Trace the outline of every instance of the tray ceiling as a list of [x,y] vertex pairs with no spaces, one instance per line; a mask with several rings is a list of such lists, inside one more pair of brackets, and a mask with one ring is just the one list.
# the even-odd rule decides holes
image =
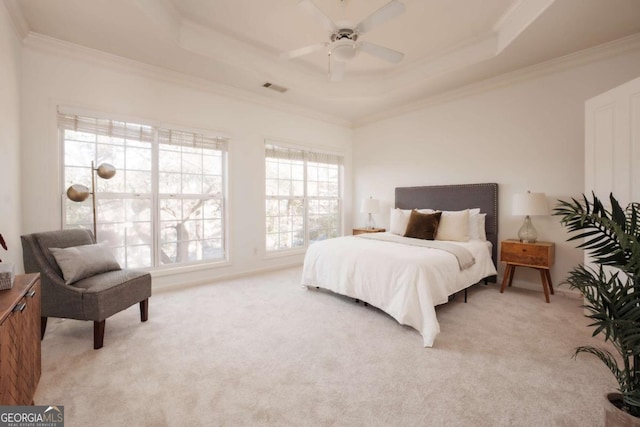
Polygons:
[[[492,77],[640,33],[640,0],[403,0],[406,12],[361,35],[361,39],[403,52],[405,56],[400,64],[391,64],[362,52],[346,64],[346,71],[341,81],[331,82],[328,77],[328,57],[325,49],[294,59],[281,59],[281,52],[328,41],[329,33],[294,0],[3,0],[22,21],[27,33],[35,33],[219,83],[256,96],[318,112],[354,124],[426,98]],[[314,0],[315,5],[338,25],[354,26],[390,0]],[[262,87],[266,81],[289,89],[284,93],[274,92]]]

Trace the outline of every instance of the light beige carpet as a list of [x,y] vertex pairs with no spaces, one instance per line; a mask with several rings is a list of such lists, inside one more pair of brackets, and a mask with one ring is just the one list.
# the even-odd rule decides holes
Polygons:
[[497,285],[477,286],[471,289],[467,305],[460,298],[436,310],[442,330],[433,348],[422,348],[422,338],[415,330],[400,325],[386,314],[346,298],[299,286],[301,269],[297,268],[155,295],[150,300],[150,321],[140,324],[137,305],[108,319],[103,350],[92,350],[92,323],[52,319],[42,344],[42,375],[35,403],[65,405],[66,426],[216,426],[260,425],[379,426],[600,426],[604,393],[616,389],[612,376],[599,361],[587,355],[572,360],[573,350],[577,345],[601,343],[590,336],[579,300],[556,294],[547,305],[541,293],[512,288],[500,295]]

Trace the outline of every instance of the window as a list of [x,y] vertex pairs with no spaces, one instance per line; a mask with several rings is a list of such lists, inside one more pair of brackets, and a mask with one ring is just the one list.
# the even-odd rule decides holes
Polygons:
[[341,232],[341,174],[342,156],[288,148],[267,143],[265,155],[266,217],[266,251],[278,251],[305,247],[316,241],[339,236]]
[[[96,178],[97,238],[111,245],[120,264],[129,269],[225,259],[225,192],[227,139],[194,133],[111,120],[60,114],[59,125],[64,156],[64,189],[75,183],[91,186],[91,161],[97,165],[104,162],[113,164],[118,173],[110,180]],[[76,203],[63,196],[63,228],[79,227],[92,228],[92,200]]]

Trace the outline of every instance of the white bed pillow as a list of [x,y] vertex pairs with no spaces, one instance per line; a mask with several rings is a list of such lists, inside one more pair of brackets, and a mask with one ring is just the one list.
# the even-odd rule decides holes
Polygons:
[[485,220],[486,214],[479,212],[479,209],[470,209],[469,216],[469,240],[486,240],[485,227]]
[[[441,217],[437,236],[435,240],[449,240],[458,241],[479,240],[486,241],[485,224],[486,214],[480,214],[480,208],[473,208],[460,211],[443,211],[443,216]],[[390,214],[390,231],[391,233],[403,236],[406,231],[410,216],[412,210],[406,209],[392,208]],[[466,228],[455,221],[462,221],[466,211],[468,214],[468,224]],[[415,209],[420,213],[434,213],[438,211],[427,208]],[[443,217],[445,222],[445,232],[439,232],[442,225]],[[457,229],[459,224],[461,228]]]
[[397,235],[404,236],[409,221],[411,210],[405,210],[397,208],[392,208],[390,214],[390,232]]
[[480,213],[482,214],[478,214],[477,222],[478,226],[479,236],[479,240],[485,241],[487,240],[485,224],[486,222],[486,213]]
[[465,242],[469,240],[469,209],[458,211],[443,211],[440,220],[436,236],[436,240],[456,241]]

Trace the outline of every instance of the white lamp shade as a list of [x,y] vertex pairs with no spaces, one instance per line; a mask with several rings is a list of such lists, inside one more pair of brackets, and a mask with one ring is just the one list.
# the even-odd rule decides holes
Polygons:
[[366,198],[362,200],[361,209],[361,213],[378,213],[379,211],[379,200],[371,198]]
[[512,213],[513,215],[530,216],[540,216],[549,215],[549,209],[545,193],[532,193],[517,194],[514,196]]

